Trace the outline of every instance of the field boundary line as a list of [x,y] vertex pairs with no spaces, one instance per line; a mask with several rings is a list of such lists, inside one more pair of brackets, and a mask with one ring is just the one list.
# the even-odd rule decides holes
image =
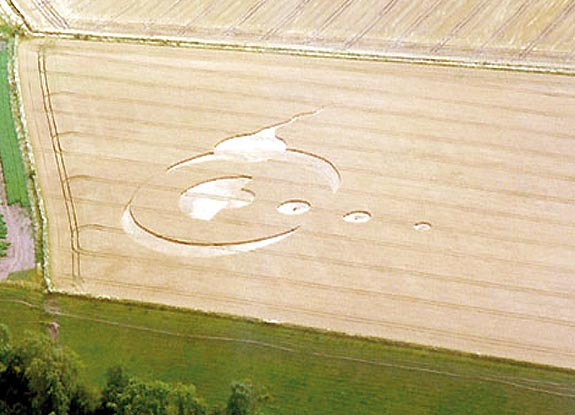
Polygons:
[[19,76],[18,49],[20,42],[20,35],[16,34],[12,43],[12,53],[9,70],[11,87],[11,97],[13,105],[14,120],[25,168],[28,174],[27,181],[27,185],[28,195],[30,199],[30,208],[29,210],[33,226],[35,246],[36,251],[35,256],[36,267],[41,270],[41,274],[47,289],[50,290],[52,287],[48,263],[48,229],[47,218],[41,189],[38,180],[35,161],[29,137],[22,97],[21,84]]
[[[108,286],[113,286],[125,288],[130,286],[134,289],[155,292],[166,292],[177,297],[198,298],[230,304],[237,305],[265,306],[272,309],[303,314],[310,316],[334,319],[343,322],[351,322],[380,327],[392,328],[406,332],[424,332],[436,336],[442,336],[465,341],[473,341],[477,344],[496,346],[503,346],[517,350],[545,353],[549,355],[575,356],[575,352],[559,350],[542,345],[518,343],[511,340],[468,334],[459,333],[439,328],[430,328],[409,323],[400,323],[388,320],[376,320],[368,317],[345,315],[329,311],[324,311],[295,306],[285,305],[274,303],[266,303],[259,300],[253,300],[240,297],[225,296],[212,294],[203,294],[199,293],[185,294],[175,290],[167,290],[160,287],[133,287],[133,284],[103,279],[94,278],[90,281],[103,281]],[[190,308],[195,311],[209,312],[208,310],[197,308]],[[435,347],[427,343],[413,343],[431,347]],[[62,293],[74,295],[74,292],[63,290]],[[301,324],[286,322],[282,324],[290,324],[307,327]],[[260,319],[260,317],[248,316],[243,315],[244,318],[251,318]],[[311,329],[322,330],[317,325]],[[146,301],[131,298],[135,301],[140,302]],[[226,315],[233,315],[233,312],[227,312]],[[337,330],[348,335],[352,334]],[[564,368],[571,368],[569,365]],[[111,297],[117,299],[121,297]]]
[[[430,373],[442,376],[480,381],[490,383],[497,383],[520,389],[569,398],[575,398],[575,393],[569,393],[559,392],[518,383],[515,381],[523,381],[543,385],[550,384],[546,382],[540,382],[536,380],[522,378],[518,379],[484,376],[472,376],[420,366],[400,364],[353,357],[302,349],[296,347],[277,344],[251,339],[223,336],[216,336],[197,334],[192,334],[175,331],[160,329],[139,325],[123,323],[117,321],[58,311],[45,311],[49,314],[108,325],[122,328],[182,338],[231,343],[246,344],[296,354],[301,354],[333,360],[347,361],[375,366],[394,368],[403,370]],[[0,302],[19,304],[31,308],[42,310],[42,306],[32,304],[23,300],[7,299],[0,299]],[[566,385],[552,384],[564,389]],[[81,298],[89,298],[82,295]]]
[[199,38],[175,36],[143,36],[124,34],[102,33],[86,30],[63,29],[59,31],[49,30],[41,30],[31,25],[31,19],[16,6],[13,0],[6,0],[13,15],[18,16],[23,23],[26,34],[32,38],[44,38],[49,37],[61,39],[80,40],[119,43],[146,44],[160,46],[182,47],[206,49],[230,50],[259,53],[284,54],[314,58],[330,58],[357,61],[370,61],[401,63],[481,69],[575,76],[575,65],[569,64],[563,59],[561,65],[556,62],[546,63],[534,63],[515,61],[502,62],[495,59],[489,61],[479,56],[474,58],[437,56],[430,53],[420,53],[416,54],[387,52],[370,52],[366,51],[354,52],[346,50],[336,50],[325,47],[298,45],[274,46],[247,42],[239,43],[207,40]]
[[6,0],[6,2],[0,0],[0,15],[6,17],[9,23],[13,24],[17,27],[23,27],[25,30],[30,32],[33,31],[29,24],[27,19],[14,4],[12,0]]

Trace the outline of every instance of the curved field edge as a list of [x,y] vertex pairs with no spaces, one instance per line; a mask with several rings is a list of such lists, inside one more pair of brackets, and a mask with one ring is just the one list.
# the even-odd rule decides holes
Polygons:
[[272,413],[283,414],[371,414],[375,413],[398,414],[569,414],[575,406],[575,371],[536,366],[360,338],[286,326],[277,326],[255,321],[166,307],[56,294],[47,294],[21,286],[2,284],[0,288],[0,323],[7,324],[17,338],[24,330],[45,331],[48,322],[57,321],[60,325],[59,342],[77,351],[85,365],[81,376],[91,385],[103,385],[106,368],[120,363],[136,375],[172,382],[190,382],[196,385],[200,394],[213,403],[226,399],[229,383],[235,379],[250,379],[269,388],[274,398]]

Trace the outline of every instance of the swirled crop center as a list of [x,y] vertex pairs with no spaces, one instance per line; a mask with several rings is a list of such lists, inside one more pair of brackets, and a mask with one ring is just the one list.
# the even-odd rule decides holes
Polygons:
[[[293,117],[287,121],[255,132],[226,139],[217,144],[213,151],[187,158],[167,167],[162,174],[155,176],[136,190],[124,210],[122,217],[122,225],[125,232],[140,245],[163,254],[191,257],[208,257],[247,252],[274,244],[297,232],[303,220],[294,216],[304,216],[311,206],[300,194],[307,192],[306,187],[299,184],[311,183],[323,193],[334,194],[340,188],[341,180],[339,172],[331,162],[317,155],[300,150],[288,148],[284,140],[277,137],[277,129],[290,123],[305,114]],[[293,209],[276,209],[286,200],[290,203],[298,201],[300,209],[295,210],[302,215],[295,215]]]

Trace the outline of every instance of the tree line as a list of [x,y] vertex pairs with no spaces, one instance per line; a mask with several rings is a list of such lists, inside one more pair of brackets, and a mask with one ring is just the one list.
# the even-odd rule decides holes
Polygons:
[[79,374],[81,363],[77,355],[73,351],[61,346],[48,336],[27,333],[22,341],[16,343],[12,341],[8,328],[0,323],[0,415],[263,415],[270,396],[265,389],[256,387],[249,381],[232,383],[228,401],[210,407],[196,392],[195,386],[190,384],[171,384],[156,380],[145,380],[129,374],[119,366],[108,369],[105,386],[100,391],[94,391],[80,381]]

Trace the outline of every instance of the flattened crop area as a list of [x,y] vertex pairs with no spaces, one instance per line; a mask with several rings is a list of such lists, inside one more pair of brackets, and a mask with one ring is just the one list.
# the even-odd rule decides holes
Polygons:
[[50,274],[57,288],[243,315],[575,368],[575,233],[575,174],[573,78],[566,77],[223,51],[50,40],[25,42],[19,49],[20,76],[28,126],[49,222]]

